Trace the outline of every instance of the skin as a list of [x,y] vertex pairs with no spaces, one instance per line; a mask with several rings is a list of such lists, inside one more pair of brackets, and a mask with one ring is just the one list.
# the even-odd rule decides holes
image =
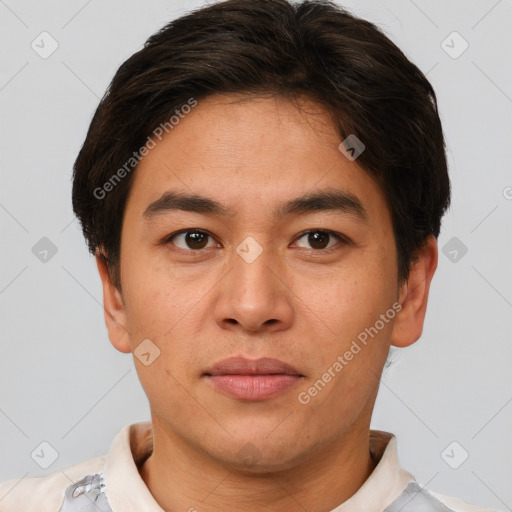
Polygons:
[[[437,265],[437,243],[431,236],[419,253],[406,283],[399,287],[397,276],[397,258],[390,214],[382,191],[365,171],[338,150],[340,139],[323,108],[307,99],[302,100],[302,109],[280,98],[254,98],[233,104],[234,96],[213,95],[200,102],[139,164],[125,209],[121,241],[121,293],[112,284],[101,258],[96,258],[103,286],[106,323],[111,344],[121,352],[131,353],[148,337],[160,350],[160,356],[147,367],[134,357],[139,378],[150,403],[154,433],[154,451],[139,471],[158,504],[166,511],[280,511],[289,509],[328,512],[355,494],[377,464],[370,456],[368,431],[381,373],[390,345],[405,347],[417,341],[422,331],[430,283]],[[230,356],[275,357],[297,368],[303,376],[297,386],[276,397],[258,402],[238,400],[216,391],[202,375],[207,367]],[[278,204],[305,194],[330,189],[343,190],[357,197],[368,213],[365,221],[343,211],[321,211],[278,218],[271,213]],[[350,346],[359,333],[372,326],[397,300],[403,309],[307,404],[299,403],[298,394],[313,385]],[[168,190],[205,195],[233,210],[233,216],[170,210],[145,221],[143,214],[148,205]],[[348,237],[348,242],[328,237],[328,248],[312,246],[304,230],[330,230]],[[174,232],[196,228],[209,232],[201,249],[190,249],[183,234],[165,241]],[[263,252],[249,264],[235,250],[248,235],[256,239]],[[249,442],[256,460],[248,465],[241,456]]]

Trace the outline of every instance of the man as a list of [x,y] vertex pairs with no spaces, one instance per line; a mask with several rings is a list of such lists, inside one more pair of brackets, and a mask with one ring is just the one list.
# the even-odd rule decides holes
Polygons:
[[232,0],[203,8],[168,24],[121,66],[97,110],[75,165],[72,203],[101,276],[107,329],[111,343],[121,352],[132,354],[151,409],[151,421],[127,426],[116,437],[109,453],[39,479],[24,479],[2,500],[1,511],[187,511],[191,512],[236,511],[392,512],[484,510],[426,490],[398,465],[395,437],[369,428],[382,370],[391,346],[406,347],[421,336],[431,280],[437,265],[437,239],[450,194],[442,131],[434,91],[425,77],[378,28],[325,1],[291,4],[284,0]]

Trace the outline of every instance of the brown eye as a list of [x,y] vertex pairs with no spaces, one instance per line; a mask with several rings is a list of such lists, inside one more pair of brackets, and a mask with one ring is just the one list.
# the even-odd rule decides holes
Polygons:
[[316,250],[320,250],[327,249],[331,248],[336,242],[343,241],[342,237],[330,231],[322,230],[312,230],[301,235],[298,240],[304,239],[309,246],[299,245],[299,246]]
[[315,249],[325,249],[328,245],[330,239],[330,235],[326,233],[319,232],[316,232],[308,234],[308,243]]
[[167,242],[177,246],[181,249],[188,250],[200,250],[208,247],[209,239],[213,238],[207,233],[202,231],[194,230],[189,230],[177,233],[171,236],[167,240]]
[[207,244],[208,240],[208,236],[203,233],[199,232],[187,232],[185,236],[185,242],[189,248],[194,249],[200,249],[204,248]]

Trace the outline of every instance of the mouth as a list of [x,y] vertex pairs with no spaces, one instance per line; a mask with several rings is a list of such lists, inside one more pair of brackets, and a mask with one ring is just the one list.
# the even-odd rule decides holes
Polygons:
[[212,384],[215,390],[233,398],[244,401],[263,401],[277,396],[295,387],[305,377],[300,372],[290,365],[280,360],[269,358],[263,358],[252,360],[241,357],[233,357],[221,361],[205,371],[202,376]]

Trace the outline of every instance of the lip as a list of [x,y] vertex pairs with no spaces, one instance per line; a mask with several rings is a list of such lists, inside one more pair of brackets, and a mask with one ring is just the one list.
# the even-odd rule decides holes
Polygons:
[[269,399],[281,394],[296,386],[305,377],[300,372],[290,365],[282,361],[271,358],[262,358],[254,360],[241,357],[232,357],[221,361],[205,371],[203,375],[214,387],[218,391],[233,398],[246,401],[261,401]]

